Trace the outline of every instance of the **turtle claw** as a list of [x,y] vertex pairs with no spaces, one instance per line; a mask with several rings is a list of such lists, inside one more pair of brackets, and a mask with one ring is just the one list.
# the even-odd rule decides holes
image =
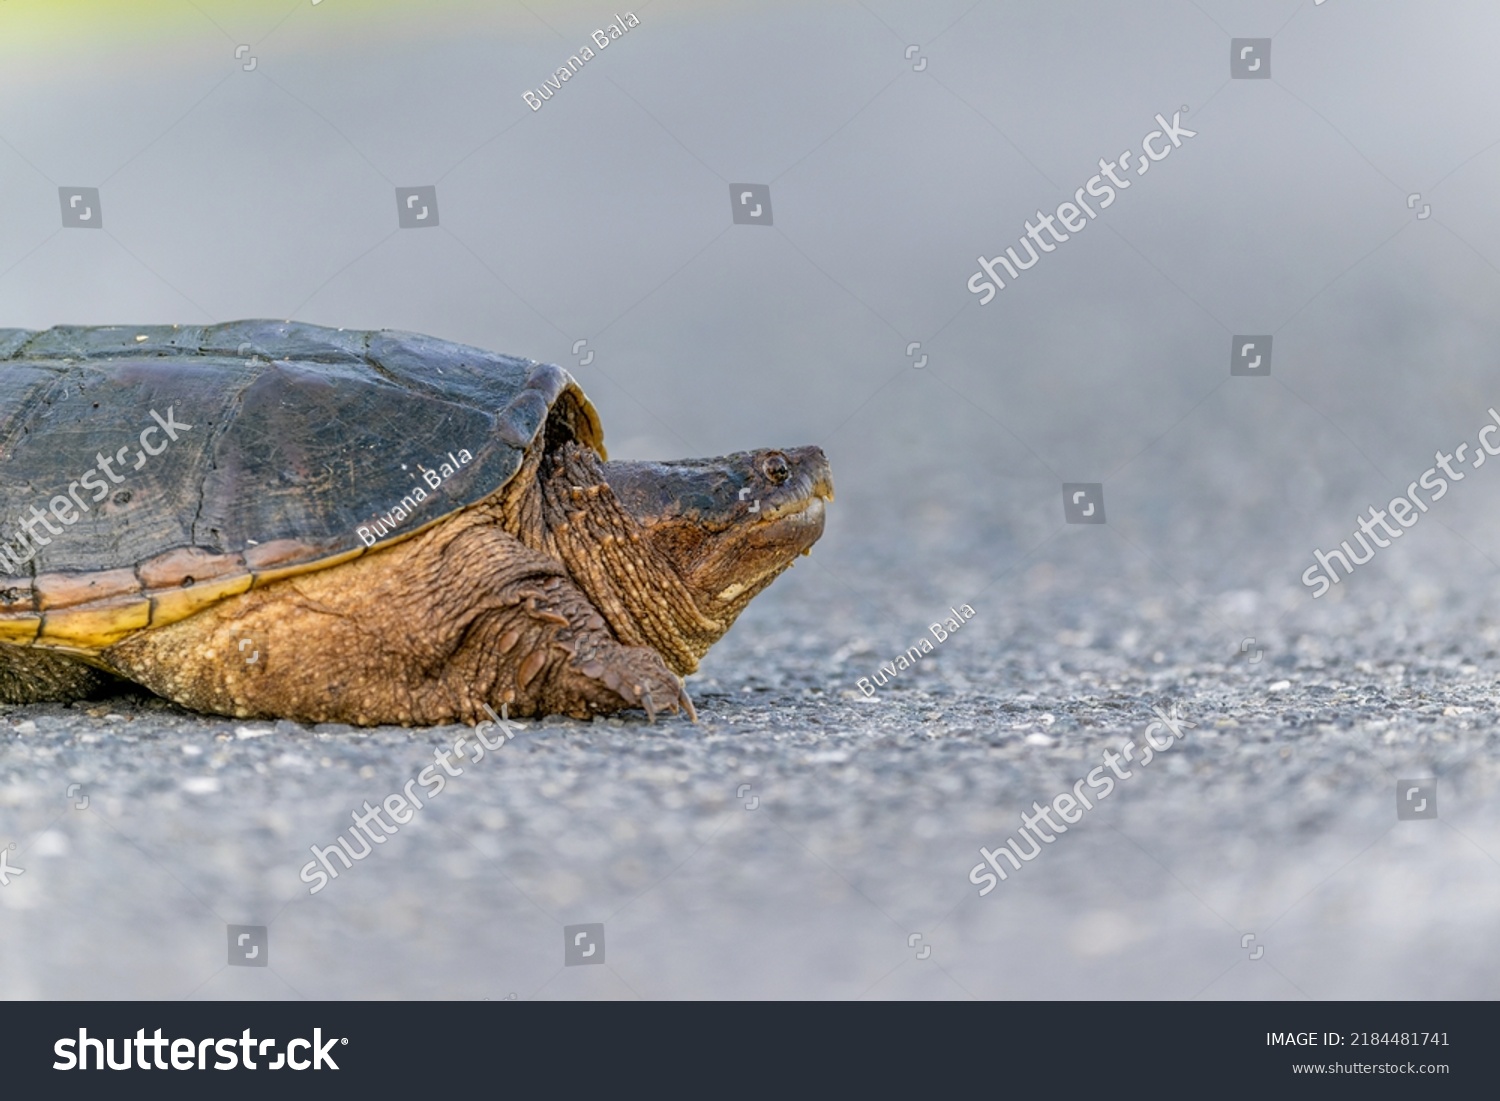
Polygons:
[[639,709],[645,712],[650,723],[654,725],[660,713],[679,712],[697,723],[696,711],[680,679],[666,667],[657,653],[642,647],[622,647],[612,640],[602,640],[596,647],[576,656],[566,668],[570,676],[579,677],[575,689],[585,702],[585,707],[596,713],[608,713],[624,709]]
[[671,710],[683,715],[694,724],[699,721],[694,704],[686,691],[685,685],[680,680],[675,683],[676,690],[666,709],[658,708],[654,699],[650,688],[638,685],[632,685],[636,704],[646,712],[649,724],[655,725],[658,713],[662,710]]
[[[682,714],[694,724],[698,723],[698,717],[693,703],[686,691],[685,686],[679,681],[677,685],[677,690],[671,705],[671,709]],[[655,724],[657,710],[649,689],[641,691],[641,705],[647,713],[649,723]]]
[[698,720],[695,708],[690,698],[685,689],[685,685],[679,685],[677,701],[679,707],[693,724],[697,724]]
[[[686,716],[695,725],[698,721],[695,707],[684,686],[679,681],[675,696],[669,708]],[[639,689],[639,704],[646,711],[649,724],[655,725],[658,710],[649,689]]]

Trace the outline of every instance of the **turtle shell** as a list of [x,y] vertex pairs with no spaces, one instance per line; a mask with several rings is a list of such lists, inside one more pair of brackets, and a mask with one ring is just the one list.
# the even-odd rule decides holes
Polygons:
[[514,477],[545,426],[604,451],[598,416],[569,373],[558,367],[409,333],[344,331],[294,322],[247,321],[204,327],[61,327],[41,332],[0,329],[0,642],[49,646],[87,656],[138,630],[170,623],[257,585],[345,561],[406,538],[490,496]]

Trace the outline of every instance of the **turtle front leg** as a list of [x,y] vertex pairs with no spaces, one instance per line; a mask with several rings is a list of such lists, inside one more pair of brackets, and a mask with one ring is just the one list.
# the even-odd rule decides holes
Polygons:
[[512,589],[510,606],[495,615],[485,631],[494,637],[493,652],[498,658],[496,683],[489,693],[517,714],[563,713],[579,719],[636,707],[645,711],[652,722],[659,711],[683,712],[696,723],[696,712],[680,680],[667,667],[656,650],[622,644],[613,637],[602,618],[581,590],[563,577],[549,577],[535,584],[523,583]]

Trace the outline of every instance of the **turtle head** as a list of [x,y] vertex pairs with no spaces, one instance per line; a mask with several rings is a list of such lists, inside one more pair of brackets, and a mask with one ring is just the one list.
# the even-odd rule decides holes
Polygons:
[[819,447],[748,451],[712,458],[665,461],[604,461],[592,446],[565,440],[550,451],[542,479],[544,532],[535,532],[522,516],[515,524],[523,539],[535,539],[534,548],[560,558],[623,643],[653,646],[675,672],[686,676],[753,598],[816,542],[823,532],[825,503],[834,499],[829,463]]
[[813,446],[789,449],[748,451],[713,458],[655,462],[607,462],[603,467],[605,478],[623,507],[674,566],[709,615],[733,608],[734,614],[800,555],[807,553],[823,532],[825,502],[833,500],[831,470],[821,448]]
[[719,627],[711,643],[728,628],[750,600],[817,541],[823,532],[825,504],[834,497],[830,466],[820,447],[745,451],[720,457],[659,462],[612,461],[602,464],[602,473],[617,500],[656,553],[670,563],[699,613]]

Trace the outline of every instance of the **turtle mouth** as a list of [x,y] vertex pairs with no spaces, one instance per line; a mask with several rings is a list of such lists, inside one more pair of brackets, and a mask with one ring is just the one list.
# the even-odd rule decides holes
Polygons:
[[835,497],[828,460],[817,446],[739,453],[714,459],[662,464],[608,464],[610,486],[669,556],[693,591],[703,597],[705,611],[725,630],[749,600],[816,543],[823,533],[828,503]]
[[834,491],[831,479],[826,470],[819,472],[815,478],[804,478],[796,494],[784,503],[762,509],[762,515],[766,522],[789,521],[789,527],[802,523],[816,523],[821,527],[825,511],[825,502],[831,503],[834,499]]
[[799,497],[775,507],[763,509],[764,519],[754,529],[750,541],[754,545],[775,552],[778,560],[770,568],[771,577],[787,566],[796,557],[810,555],[812,547],[823,534],[826,514],[826,502],[832,500],[832,486],[816,486],[808,495]]
[[834,497],[831,476],[824,461],[820,468],[796,482],[778,488],[779,502],[755,501],[758,506],[748,517],[750,525],[727,533],[730,539],[718,560],[731,583],[716,592],[719,603],[740,607],[792,564],[797,557],[807,555],[823,533],[827,505]]
[[815,526],[821,531],[825,516],[825,498],[821,496],[813,496],[805,500],[790,503],[767,511],[764,522],[789,532],[803,526]]
[[810,555],[812,546],[822,536],[826,514],[826,503],[834,501],[834,493],[831,476],[825,460],[811,473],[802,477],[793,494],[785,496],[782,503],[761,507],[762,522],[755,529],[754,542],[767,547],[779,547],[785,558],[772,574],[789,565],[794,558]]

